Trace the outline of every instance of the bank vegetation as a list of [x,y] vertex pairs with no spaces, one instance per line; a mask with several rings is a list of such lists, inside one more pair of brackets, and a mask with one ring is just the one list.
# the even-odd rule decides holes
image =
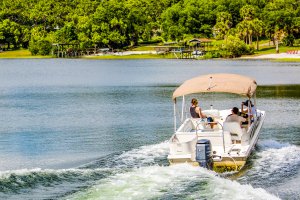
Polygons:
[[112,49],[126,49],[143,44],[162,44],[166,42],[179,42],[183,45],[190,45],[186,42],[193,38],[209,38],[222,41],[216,46],[217,52],[211,52],[211,57],[236,57],[246,54],[250,54],[259,49],[259,41],[263,39],[271,41],[276,47],[277,52],[279,45],[290,46],[299,45],[300,31],[300,0],[171,0],[83,0],[19,0],[15,1],[7,0],[0,0],[0,51],[15,49],[29,49],[33,55],[47,55],[51,53],[52,44],[76,44],[81,48],[100,47]]

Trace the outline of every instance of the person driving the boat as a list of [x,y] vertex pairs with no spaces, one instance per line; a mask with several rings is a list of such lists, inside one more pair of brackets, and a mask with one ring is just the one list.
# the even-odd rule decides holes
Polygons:
[[[246,117],[250,116],[251,120],[252,123],[253,121],[253,117],[257,115],[256,109],[254,105],[252,104],[251,100],[247,100],[244,102],[242,102],[241,111],[243,113],[247,113],[248,116]],[[246,110],[244,110],[244,105],[246,108]],[[247,108],[249,107],[250,109]]]
[[231,111],[233,113],[229,115],[228,115],[225,121],[226,122],[238,122],[241,126],[242,122],[246,122],[246,119],[245,118],[238,115],[239,109],[237,107],[233,107]]

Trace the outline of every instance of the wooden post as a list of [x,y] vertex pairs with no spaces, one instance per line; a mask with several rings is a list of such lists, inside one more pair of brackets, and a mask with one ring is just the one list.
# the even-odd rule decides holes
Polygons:
[[58,43],[57,45],[57,55],[58,59],[60,55],[60,47]]

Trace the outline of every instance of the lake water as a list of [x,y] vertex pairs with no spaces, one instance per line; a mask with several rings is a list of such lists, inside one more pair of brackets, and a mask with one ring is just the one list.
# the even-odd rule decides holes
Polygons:
[[[0,59],[0,199],[157,199],[300,199],[300,105],[300,63],[281,63],[265,61],[217,60],[198,61],[184,60],[97,60],[72,59]],[[186,165],[169,166],[167,159],[168,149],[167,141],[173,132],[173,106],[171,98],[173,90],[185,80],[206,73],[235,73],[255,78],[260,86],[257,95],[258,107],[268,113],[256,148],[244,169],[237,174],[216,174],[207,170]],[[211,104],[218,109],[239,105],[243,98],[235,95],[213,94],[197,95],[204,110]]]

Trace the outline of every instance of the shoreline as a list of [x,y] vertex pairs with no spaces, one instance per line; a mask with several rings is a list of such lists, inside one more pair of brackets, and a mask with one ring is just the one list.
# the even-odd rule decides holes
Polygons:
[[261,55],[247,56],[243,56],[240,58],[245,59],[300,59],[300,54],[296,54],[280,53],[276,54],[276,53],[274,54],[265,54]]
[[[108,54],[102,54],[92,55],[75,58],[67,58],[68,59],[94,59],[105,60],[132,59],[177,59],[172,56],[173,55],[168,54],[168,55],[159,54],[155,51],[123,51],[125,52],[120,52]],[[274,53],[272,54],[249,55],[247,55],[237,58],[228,58],[225,60],[237,60],[235,59],[244,60],[265,60],[293,62],[300,62],[300,53],[296,54],[286,53]],[[46,59],[55,58],[57,57],[47,56],[33,56],[28,54],[24,55],[13,54],[12,52],[8,52],[10,53],[2,56],[0,52],[0,59]],[[198,60],[206,60],[200,57],[194,59]],[[65,58],[61,58],[61,59],[65,59]]]
[[[126,52],[121,52],[107,55],[103,54],[90,56],[85,56],[81,58],[88,59],[100,59],[98,60],[105,59],[177,59],[172,56],[168,55],[162,56],[162,54],[158,54],[154,51],[128,51]],[[300,53],[298,54],[278,53],[279,54],[273,53],[275,54],[264,54],[258,55],[244,56],[237,58],[215,58],[215,59],[236,60],[234,59],[247,60],[271,60],[273,61],[300,62]],[[195,60],[207,60],[200,57],[199,59],[195,58]]]

